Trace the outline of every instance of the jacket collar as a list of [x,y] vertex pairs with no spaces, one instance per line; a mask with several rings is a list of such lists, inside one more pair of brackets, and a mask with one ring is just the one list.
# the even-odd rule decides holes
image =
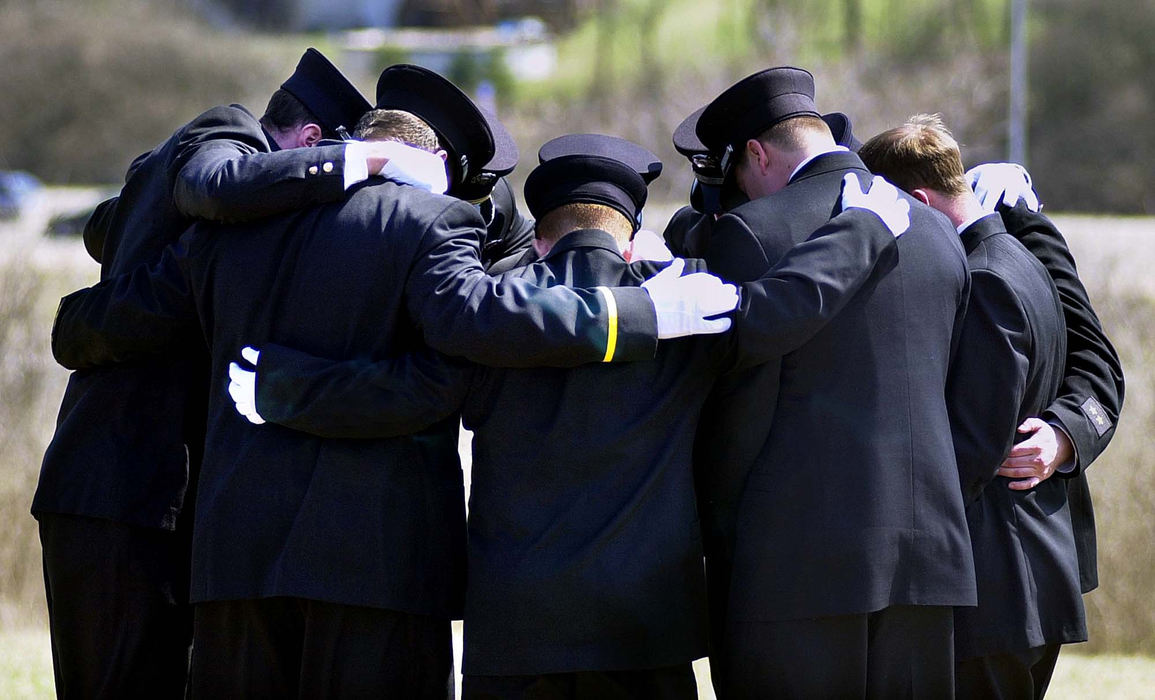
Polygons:
[[996,214],[992,214],[979,218],[964,229],[960,234],[960,239],[967,254],[971,253],[981,242],[995,235],[1008,232],[1000,217]]
[[832,151],[815,157],[791,177],[790,183],[836,171],[842,171],[850,169],[856,169],[869,172],[859,156],[855,153],[847,151]]
[[624,259],[615,239],[607,232],[596,229],[582,229],[568,233],[555,243],[549,252],[540,259],[544,261],[573,249],[582,248],[600,248],[611,252],[620,258]]

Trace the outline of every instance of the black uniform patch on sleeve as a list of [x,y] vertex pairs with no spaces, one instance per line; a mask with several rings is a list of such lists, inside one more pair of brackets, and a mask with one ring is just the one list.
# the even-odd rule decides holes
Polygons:
[[1079,406],[1081,410],[1091,423],[1100,438],[1112,427],[1112,422],[1100,403],[1094,397],[1090,397]]

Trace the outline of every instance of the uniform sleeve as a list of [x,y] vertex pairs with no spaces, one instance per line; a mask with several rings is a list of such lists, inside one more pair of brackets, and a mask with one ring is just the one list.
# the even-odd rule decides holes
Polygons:
[[257,367],[256,406],[258,412],[266,421],[323,437],[378,439],[414,433],[456,413],[460,408],[470,377],[470,366],[426,349],[379,361],[359,360],[336,361],[320,358],[275,344],[262,346]]
[[657,342],[656,316],[647,292],[640,287],[575,289],[558,286],[542,288],[517,277],[490,278],[479,264],[480,219],[467,203],[453,202],[426,223],[405,286],[407,310],[422,329],[426,343],[441,352],[491,366],[514,367],[552,366],[567,367],[588,363],[654,358]]
[[799,348],[825,326],[866,283],[892,269],[897,262],[895,238],[876,214],[860,209],[850,209],[833,218],[805,241],[795,246],[772,268],[760,278],[742,285],[742,299],[734,318],[738,367],[751,366],[788,353]]
[[266,138],[259,122],[242,107],[217,107],[203,114],[187,126],[177,146],[173,199],[179,211],[189,217],[221,222],[247,221],[301,208],[307,205],[341,200],[344,196],[344,145],[336,145],[282,150],[270,153]]
[[970,303],[963,324],[958,349],[948,375],[947,390],[948,408],[961,486],[967,503],[975,499],[992,479],[1013,444],[1028,377],[1032,337],[1026,314],[1016,295],[1005,280],[987,270],[972,271]]
[[119,197],[113,197],[103,201],[96,206],[86,222],[82,235],[83,241],[86,251],[93,260],[99,263],[102,259],[104,243],[108,236],[112,222],[116,214],[119,201]]
[[1075,476],[1092,463],[1111,441],[1124,399],[1124,377],[1119,357],[1105,333],[1077,272],[1074,260],[1063,236],[1046,216],[1030,211],[1021,203],[1012,209],[1000,208],[1007,229],[1044,265],[1058,290],[1067,329],[1067,353],[1064,375],[1057,399],[1044,411],[1043,418],[1049,422],[1058,423],[1071,439],[1076,449],[1077,461],[1073,470],[1059,474],[1065,477]]
[[[711,272],[730,282],[740,283],[757,279],[762,276],[770,265],[764,250],[746,222],[733,214],[728,214],[721,217],[711,225],[700,220],[696,225],[709,228],[709,235],[703,236],[704,240],[700,241],[701,256],[709,261]],[[687,235],[691,239],[696,237],[692,229]],[[694,248],[692,241],[686,241],[687,248]]]
[[186,234],[176,245],[167,247],[158,263],[150,266],[139,266],[129,273],[106,280],[92,287],[75,292],[62,299],[53,325],[51,342],[53,354],[58,363],[71,370],[119,363],[154,355],[178,343],[205,342],[198,338],[199,326],[197,311],[185,265],[190,234]]

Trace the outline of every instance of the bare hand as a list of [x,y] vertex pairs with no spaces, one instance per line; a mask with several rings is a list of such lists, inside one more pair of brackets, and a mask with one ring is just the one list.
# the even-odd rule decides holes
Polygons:
[[1069,461],[1073,454],[1073,448],[1069,439],[1063,431],[1036,417],[1026,419],[1018,429],[1021,434],[1032,433],[1030,437],[1014,446],[996,474],[1013,480],[1007,485],[1013,490],[1029,490],[1051,477],[1057,467]]

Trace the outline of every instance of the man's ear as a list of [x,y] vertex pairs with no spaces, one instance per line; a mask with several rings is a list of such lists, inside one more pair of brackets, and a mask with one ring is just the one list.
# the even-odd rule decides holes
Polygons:
[[297,140],[300,147],[311,147],[316,145],[322,138],[322,130],[320,126],[314,123],[308,123],[300,127]]
[[747,159],[751,166],[756,166],[760,172],[765,173],[769,166],[770,157],[767,151],[763,144],[757,139],[749,139],[746,143],[746,151]]
[[924,188],[917,188],[909,192],[909,194],[923,203],[930,206],[930,195]]
[[436,155],[441,158],[443,162],[447,162],[448,155],[447,151],[443,150],[437,150]]

